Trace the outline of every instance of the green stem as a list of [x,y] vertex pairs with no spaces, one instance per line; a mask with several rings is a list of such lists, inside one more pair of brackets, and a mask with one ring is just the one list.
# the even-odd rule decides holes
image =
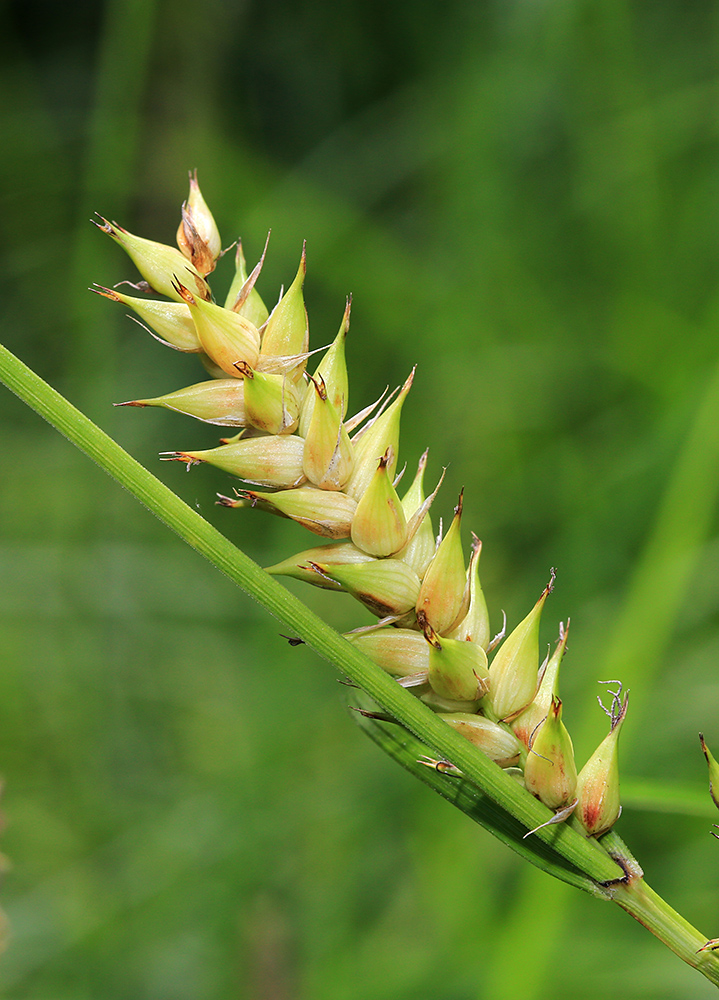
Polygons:
[[715,985],[719,987],[719,958],[716,951],[698,951],[707,943],[707,939],[658,895],[642,878],[636,878],[618,886],[611,893],[614,901],[636,919],[680,958],[703,975]]
[[[147,507],[155,515],[308,644],[354,682],[437,755],[454,763],[470,781],[527,831],[545,822],[552,814],[492,762],[314,614],[125,451],[103,431],[0,344],[0,380]],[[587,839],[566,823],[542,828],[535,835],[570,866],[593,881],[599,893],[613,899],[643,923],[682,958],[714,982],[719,982],[719,959],[712,953],[695,954],[706,940],[639,879],[626,884],[614,882],[625,874],[604,845]]]

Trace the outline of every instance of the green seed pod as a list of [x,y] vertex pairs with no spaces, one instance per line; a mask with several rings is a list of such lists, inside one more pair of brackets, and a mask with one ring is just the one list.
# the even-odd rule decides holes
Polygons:
[[368,632],[346,633],[345,637],[390,675],[400,678],[428,672],[429,667],[430,647],[423,634],[411,629],[389,627]]
[[259,355],[259,333],[252,323],[235,313],[211,302],[207,302],[195,297],[182,285],[178,283],[175,286],[190,310],[202,349],[217,366],[227,375],[240,377],[237,365],[244,362],[254,367]]
[[249,423],[257,429],[273,435],[290,434],[296,429],[299,419],[299,396],[296,386],[286,377],[279,375],[270,375],[256,371],[248,364],[239,360],[234,366],[243,377],[245,385],[244,396],[246,412]]
[[434,711],[440,713],[453,713],[460,712],[468,714],[474,714],[478,711],[480,704],[480,700],[468,701],[458,701],[451,699],[442,698],[428,686],[419,691],[413,689],[421,701]]
[[233,507],[249,505],[253,507],[258,506],[262,509],[296,521],[314,533],[328,538],[339,539],[349,537],[351,523],[356,507],[356,502],[342,493],[328,492],[312,487],[303,487],[271,493],[266,493],[248,490],[236,491],[240,501],[220,496],[219,503],[224,506]]
[[422,579],[436,551],[436,544],[430,514],[426,512],[414,530],[410,520],[420,512],[425,500],[423,485],[424,473],[427,461],[428,451],[427,449],[420,458],[418,469],[413,482],[401,501],[403,510],[408,521],[408,543],[396,554],[398,558],[408,563]]
[[709,768],[710,790],[710,794],[715,804],[719,809],[719,764],[709,750],[701,733],[700,735],[700,742]]
[[[312,379],[308,389],[316,398],[316,404],[313,408],[305,436],[305,449],[303,459],[305,474],[310,481],[323,490],[341,490],[351,473],[354,459],[354,449],[347,433],[342,424],[340,413],[328,395],[322,375]],[[300,417],[300,428],[303,423]]]
[[392,458],[390,449],[380,460],[376,472],[359,501],[352,524],[351,537],[356,546],[377,557],[383,557],[391,555],[403,547],[407,539],[407,525],[403,509],[387,470]]
[[472,532],[472,551],[467,572],[467,585],[469,593],[469,608],[459,625],[448,633],[449,637],[461,640],[466,640],[479,644],[486,652],[491,638],[487,605],[478,575],[478,566],[482,548],[482,543]]
[[388,467],[388,475],[394,478],[399,447],[400,418],[402,406],[411,387],[414,375],[413,369],[396,399],[386,410],[355,434],[352,440],[355,447],[355,459],[353,472],[345,487],[345,491],[356,499],[360,499],[375,473],[380,459],[390,448],[393,456],[392,461]]
[[416,607],[418,621],[423,629],[426,622],[438,634],[443,635],[455,627],[455,623],[463,608],[465,596],[466,578],[460,531],[463,502],[463,493],[461,493],[454,514],[454,518],[446,535],[440,544],[424,576]]
[[317,572],[340,583],[343,589],[360,601],[379,618],[396,615],[402,615],[410,611],[414,606],[419,588],[419,580],[415,573],[403,562],[389,558],[361,564],[353,564],[335,565],[313,561],[308,564]]
[[126,295],[115,290],[98,285],[90,290],[111,300],[123,303],[134,310],[143,321],[139,325],[144,325],[148,332],[162,343],[179,351],[189,353],[199,353],[202,349],[194,322],[188,306],[183,302],[171,302],[143,299]]
[[514,766],[519,762],[525,749],[509,728],[478,715],[457,712],[449,714],[442,714],[442,718],[459,733],[503,768]]
[[589,836],[597,837],[611,829],[621,813],[619,774],[617,748],[619,733],[626,714],[628,702],[627,695],[621,702],[617,695],[610,714],[611,722],[610,732],[584,766],[578,776],[576,791],[578,802],[575,813]]
[[[280,356],[293,356],[306,353],[308,346],[308,321],[302,292],[306,269],[306,257],[304,244],[301,259],[296,277],[269,317],[264,329],[260,354],[261,358]],[[300,381],[306,365],[303,363],[295,368],[294,381]]]
[[537,730],[527,756],[524,774],[526,788],[542,801],[548,808],[555,810],[568,806],[576,799],[577,787],[577,774],[571,738],[561,719],[562,702],[554,696],[551,701],[549,714]]
[[225,302],[225,307],[237,313],[255,325],[259,330],[268,319],[269,312],[262,299],[254,286],[263,264],[267,246],[267,242],[259,263],[248,278],[241,240],[238,240],[235,258],[235,275]]
[[519,714],[534,698],[538,685],[539,639],[539,627],[542,609],[553,586],[554,576],[553,571],[550,581],[530,613],[503,642],[490,665],[491,686],[488,701],[490,709],[496,719],[507,720]]
[[317,398],[316,383],[324,384],[326,396],[338,414],[340,422],[344,420],[348,403],[348,378],[345,355],[345,343],[350,321],[351,297],[346,302],[345,312],[337,336],[325,354],[314,375],[315,388],[312,384],[307,386],[302,405],[300,420],[300,434],[306,438],[309,436],[309,428]]
[[219,379],[200,383],[154,398],[134,400],[114,405],[145,407],[161,407],[188,415],[209,423],[224,426],[246,427],[247,421],[244,404],[244,382],[240,379]]
[[176,284],[178,279],[190,287],[193,295],[208,302],[211,297],[210,289],[204,279],[178,249],[138,237],[119,226],[99,216],[103,224],[94,223],[104,232],[110,235],[127,253],[144,279],[153,290],[176,301],[182,301],[182,297],[177,289]]
[[187,200],[182,207],[182,219],[176,236],[179,249],[203,277],[214,270],[216,261],[221,252],[221,238],[215,221],[201,193],[197,180],[197,171],[189,172],[190,192]]
[[224,471],[254,484],[281,489],[290,489],[300,485],[304,480],[302,465],[303,439],[296,436],[282,435],[244,439],[212,449],[198,451],[166,453],[165,460],[183,462],[189,466],[201,462],[206,462]]
[[569,621],[566,628],[560,627],[560,639],[552,656],[546,664],[537,692],[533,700],[511,723],[512,729],[525,746],[529,746],[534,732],[537,727],[548,715],[553,695],[558,698],[558,684],[559,668],[565,652],[569,628]]
[[482,699],[489,689],[489,675],[486,652],[475,643],[439,637],[432,629],[426,628],[425,635],[430,646],[428,679],[431,687],[440,697],[456,701],[470,701]]
[[274,565],[266,568],[266,572],[272,575],[281,575],[301,580],[323,589],[343,591],[341,584],[309,568],[310,563],[315,562],[330,566],[372,562],[374,558],[359,550],[350,542],[337,542],[315,547],[305,550]]

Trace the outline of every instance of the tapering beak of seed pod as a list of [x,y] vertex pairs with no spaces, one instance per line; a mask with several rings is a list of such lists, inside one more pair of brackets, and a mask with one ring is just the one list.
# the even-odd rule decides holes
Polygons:
[[549,583],[530,613],[503,642],[490,665],[491,687],[488,706],[497,720],[507,720],[517,715],[533,700],[538,686],[539,644],[539,627],[543,606],[553,586],[555,576],[553,570]]
[[263,327],[268,318],[269,312],[255,286],[263,265],[270,237],[268,232],[267,240],[260,260],[248,277],[246,263],[242,247],[242,241],[238,239],[235,260],[235,275],[224,304],[225,308],[237,313],[250,321],[259,329]]
[[318,385],[323,386],[324,393],[338,415],[340,422],[344,421],[348,406],[349,388],[345,352],[346,337],[349,329],[351,306],[351,296],[347,300],[341,324],[337,335],[325,354],[307,388],[303,402],[300,420],[300,434],[305,438],[309,437],[309,429],[319,392]]
[[617,693],[610,715],[611,719],[610,732],[584,766],[578,776],[577,787],[578,806],[575,813],[589,836],[599,836],[611,829],[621,813],[617,747],[620,730],[626,714],[629,698],[625,695],[622,701]]
[[196,384],[158,397],[134,400],[115,405],[143,407],[160,407],[185,414],[205,422],[223,426],[245,427],[248,423],[244,403],[244,381],[239,379],[217,379]]
[[[304,244],[301,259],[295,279],[270,315],[264,328],[260,355],[263,362],[268,358],[283,357],[296,357],[307,353],[309,335],[307,314],[303,297],[303,287],[306,271],[306,254]],[[294,366],[292,376],[295,381],[299,381],[302,377],[305,365],[304,361]]]
[[216,261],[221,252],[221,238],[215,221],[201,193],[197,180],[197,172],[190,172],[190,192],[187,200],[182,207],[182,219],[177,232],[177,241],[179,249],[199,273],[204,276],[214,270]]
[[484,650],[488,649],[491,637],[488,611],[486,601],[479,578],[478,571],[479,560],[482,548],[482,543],[473,532],[472,537],[472,551],[467,572],[467,583],[469,599],[469,605],[466,615],[462,617],[459,624],[449,633],[450,637],[474,642],[481,646]]
[[533,700],[511,723],[512,729],[525,746],[530,745],[534,732],[548,714],[550,709],[552,697],[559,697],[558,686],[559,668],[565,653],[569,630],[569,620],[565,629],[561,624],[559,641],[551,658],[545,661],[545,668],[541,676],[539,688]]
[[458,625],[457,619],[464,617],[468,608],[464,606],[466,585],[466,578],[460,531],[463,506],[463,493],[460,493],[453,520],[447,533],[441,543],[424,576],[416,607],[417,619],[422,629],[427,625],[440,635],[444,635]]
[[200,353],[202,349],[194,322],[188,307],[184,302],[170,302],[159,300],[142,299],[126,295],[116,290],[97,285],[90,290],[113,301],[122,303],[133,309],[140,318],[137,322],[162,343],[179,351],[187,353]]
[[[408,541],[398,556],[415,570],[422,579],[427,569],[435,553],[436,545],[432,525],[431,516],[425,506],[425,497],[423,483],[428,453],[427,449],[420,458],[416,475],[410,487],[403,497],[401,502],[408,524]],[[413,523],[416,517],[417,523]]]
[[394,477],[399,450],[400,417],[403,404],[411,387],[414,375],[414,368],[393,403],[387,409],[357,432],[352,439],[355,449],[354,465],[352,473],[344,488],[348,494],[359,500],[376,472],[378,460],[390,450],[392,457],[387,470],[389,476]]
[[181,301],[182,297],[175,286],[176,277],[192,288],[193,295],[200,299],[209,301],[211,294],[209,287],[202,276],[197,270],[178,249],[138,237],[114,223],[99,216],[102,224],[94,223],[102,230],[112,237],[127,253],[151,289],[176,301]]

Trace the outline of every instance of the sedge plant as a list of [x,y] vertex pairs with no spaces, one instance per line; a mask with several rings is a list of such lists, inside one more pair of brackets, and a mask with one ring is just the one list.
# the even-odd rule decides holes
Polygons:
[[[607,694],[608,733],[594,753],[579,767],[563,717],[559,674],[569,635],[569,622],[559,624],[556,645],[542,662],[540,654],[540,622],[554,585],[554,571],[523,620],[493,636],[479,572],[482,543],[474,532],[467,546],[461,493],[444,530],[435,516],[442,478],[427,486],[428,453],[416,459],[416,472],[400,463],[400,424],[415,374],[411,370],[402,386],[353,414],[345,352],[352,302],[346,301],[335,340],[317,356],[311,349],[303,289],[307,265],[303,247],[296,274],[271,309],[258,291],[265,254],[249,271],[239,240],[234,251],[234,276],[222,304],[216,301],[208,279],[224,251],[215,221],[193,173],[173,247],[144,239],[101,217],[96,225],[127,253],[140,275],[139,281],[92,290],[132,311],[142,327],[173,350],[195,355],[201,380],[159,396],[125,401],[121,406],[170,409],[222,428],[219,443],[210,449],[185,448],[160,456],[187,466],[213,466],[238,478],[232,495],[218,495],[218,503],[246,518],[268,513],[298,522],[314,536],[306,548],[263,570],[6,349],[0,346],[0,379],[212,563],[282,621],[293,642],[305,642],[333,664],[347,681],[354,718],[382,750],[526,859],[554,877],[624,909],[712,983],[719,985],[719,943],[696,930],[647,885],[640,865],[613,828],[621,813],[618,744],[629,701],[619,682]],[[339,636],[279,583],[282,576],[351,595],[376,617],[376,623]],[[702,739],[716,801],[718,766]]]

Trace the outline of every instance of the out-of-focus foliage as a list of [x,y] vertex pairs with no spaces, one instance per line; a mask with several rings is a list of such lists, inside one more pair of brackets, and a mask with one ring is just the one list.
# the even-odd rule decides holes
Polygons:
[[[446,516],[464,484],[466,522],[483,538],[482,576],[495,624],[520,620],[556,565],[558,586],[545,611],[544,639],[571,614],[572,640],[563,680],[565,714],[581,765],[606,731],[595,681],[619,675],[633,690],[621,751],[623,775],[636,781],[618,828],[644,864],[650,882],[710,936],[717,934],[717,850],[706,815],[639,810],[638,781],[678,783],[688,802],[707,780],[696,733],[719,742],[719,545],[715,510],[719,486],[717,12],[714,3],[574,2],[328,3],[117,0],[69,5],[27,0],[2,8],[2,310],[0,338],[256,558],[268,565],[304,544],[301,529],[254,512],[216,509],[213,495],[232,486],[220,473],[158,465],[157,452],[215,444],[216,431],[160,411],[111,410],[111,401],[158,395],[203,377],[192,358],[168,352],[85,287],[134,277],[123,255],[86,222],[95,209],[146,237],[171,242],[194,166],[227,243],[241,235],[252,263],[273,229],[261,290],[268,298],[294,275],[303,238],[308,240],[307,299],[314,347],[333,339],[348,291],[355,294],[348,350],[355,408],[420,364],[404,417],[401,457],[412,465],[429,444],[431,472],[450,465],[437,510]],[[0,769],[6,781],[4,849],[13,862],[2,895],[11,926],[2,979],[8,997],[296,1000],[461,1000],[604,995],[621,975],[624,997],[703,997],[711,989],[625,916],[521,866],[510,853],[383,759],[350,723],[333,672],[302,648],[288,648],[276,626],[3,390],[0,492]],[[360,623],[355,602],[307,588],[304,599],[340,629]]]

